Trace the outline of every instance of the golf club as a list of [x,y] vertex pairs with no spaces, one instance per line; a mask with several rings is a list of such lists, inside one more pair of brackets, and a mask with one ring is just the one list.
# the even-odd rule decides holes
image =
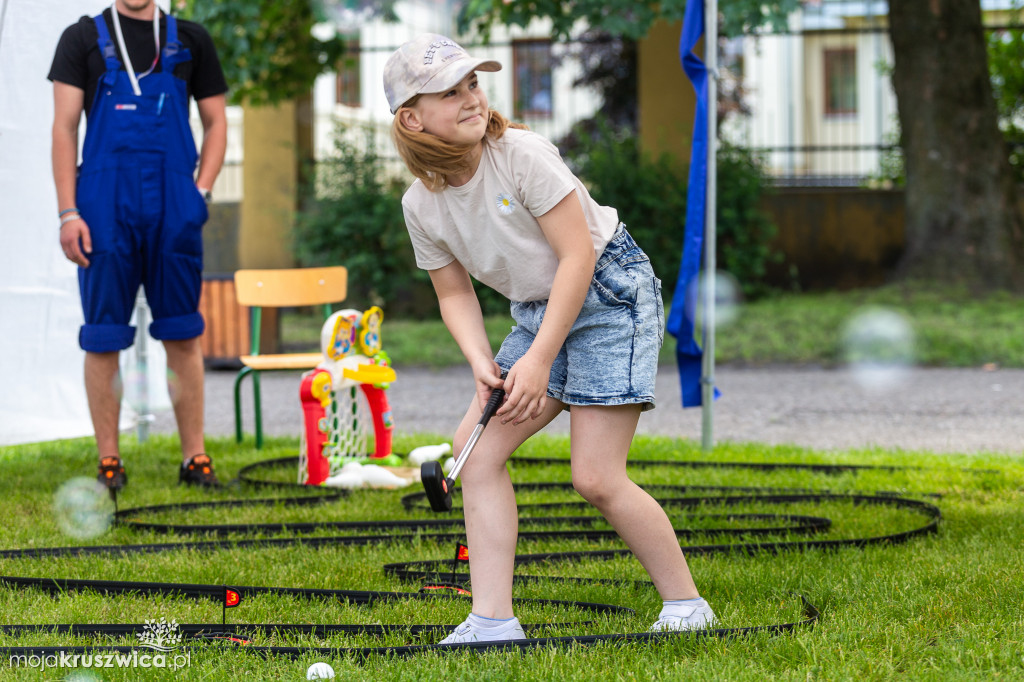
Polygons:
[[452,507],[452,491],[454,484],[487,423],[501,404],[505,394],[504,388],[496,388],[492,392],[490,397],[477,424],[455,462],[449,476],[446,478],[440,463],[436,461],[424,462],[421,466],[421,479],[432,510],[438,512],[450,511]]

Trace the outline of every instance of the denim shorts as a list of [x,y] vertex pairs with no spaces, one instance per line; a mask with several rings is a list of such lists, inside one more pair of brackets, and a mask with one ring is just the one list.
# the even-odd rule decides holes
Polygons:
[[[624,225],[620,225],[596,263],[594,275],[582,308],[552,366],[547,395],[570,406],[641,404],[644,411],[655,408],[654,392],[659,352],[663,341],[665,324],[660,280],[655,276],[648,257],[627,232]],[[547,301],[511,302],[511,314],[516,324],[503,342],[495,360],[506,371],[528,351],[539,329],[546,310]]]

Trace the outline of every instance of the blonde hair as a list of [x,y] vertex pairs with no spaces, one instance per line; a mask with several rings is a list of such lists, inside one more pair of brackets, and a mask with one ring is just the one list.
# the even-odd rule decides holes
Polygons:
[[[412,174],[423,182],[430,191],[441,192],[449,185],[449,177],[467,173],[470,169],[470,155],[476,145],[452,144],[430,133],[413,131],[401,124],[398,113],[403,109],[414,105],[419,98],[418,94],[397,111],[392,126],[392,139],[399,154]],[[508,128],[529,129],[525,124],[511,122],[494,109],[490,109],[487,126],[484,139],[492,141],[500,139]]]

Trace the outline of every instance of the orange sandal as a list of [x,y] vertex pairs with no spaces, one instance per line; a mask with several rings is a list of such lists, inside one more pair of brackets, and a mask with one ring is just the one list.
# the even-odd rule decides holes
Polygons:
[[205,454],[197,454],[182,464],[179,474],[179,483],[183,483],[187,485],[194,485],[202,487],[214,487],[220,485],[219,481],[213,471],[213,467],[212,462],[209,456]]
[[97,480],[109,490],[120,490],[127,484],[127,478],[122,461],[119,457],[110,456],[112,457],[105,457],[100,460]]

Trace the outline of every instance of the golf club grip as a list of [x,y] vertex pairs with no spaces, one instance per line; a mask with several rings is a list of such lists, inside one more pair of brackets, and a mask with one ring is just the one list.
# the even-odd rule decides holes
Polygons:
[[495,388],[492,392],[490,397],[484,408],[482,415],[478,423],[480,425],[486,425],[489,420],[500,406],[503,400],[505,393],[504,388]]

